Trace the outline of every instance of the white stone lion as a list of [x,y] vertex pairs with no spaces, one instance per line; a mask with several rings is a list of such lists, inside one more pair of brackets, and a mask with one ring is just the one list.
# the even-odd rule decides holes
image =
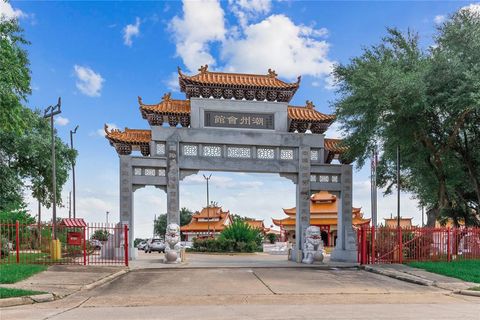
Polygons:
[[172,223],[167,226],[165,236],[165,246],[166,244],[165,253],[165,263],[177,263],[181,261],[180,252],[181,248],[180,241],[180,228],[176,223]]
[[321,232],[319,227],[315,226],[310,226],[306,229],[303,250],[303,258],[302,263],[311,264],[315,262],[322,262],[324,258],[323,242],[321,238]]

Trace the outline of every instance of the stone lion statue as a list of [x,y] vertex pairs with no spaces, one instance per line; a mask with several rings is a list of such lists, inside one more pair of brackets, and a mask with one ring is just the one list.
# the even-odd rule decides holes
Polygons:
[[324,258],[323,242],[321,238],[321,232],[319,227],[315,226],[309,226],[306,230],[305,234],[305,238],[303,248],[303,258],[302,263],[311,264],[315,262],[322,262]]
[[165,263],[177,263],[181,261],[180,252],[181,247],[180,243],[180,228],[176,223],[172,223],[167,226],[165,236],[165,246],[166,244],[165,253]]

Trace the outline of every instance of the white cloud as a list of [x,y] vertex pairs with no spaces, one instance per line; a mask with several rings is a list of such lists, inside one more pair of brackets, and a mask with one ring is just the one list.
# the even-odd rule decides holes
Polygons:
[[65,118],[61,116],[57,116],[56,118],[55,116],[55,124],[59,125],[60,126],[65,126],[71,121],[67,118]]
[[168,89],[174,92],[180,92],[179,81],[177,72],[173,72],[170,77],[165,83],[167,85]]
[[214,65],[216,61],[210,53],[210,49],[209,44],[214,41],[223,41],[225,34],[224,17],[224,13],[218,1],[199,0],[201,1],[184,1],[183,6],[183,17],[175,16],[170,23],[169,27],[173,31],[175,38],[177,55],[181,57],[184,63],[190,71],[196,71],[199,66],[205,64]]
[[475,14],[480,15],[480,3],[473,3],[467,6],[462,7],[460,10],[468,10]]
[[237,18],[241,27],[247,27],[248,21],[259,16],[261,14],[268,14],[271,9],[271,0],[228,0],[229,8],[232,12]]
[[436,15],[434,18],[434,23],[437,24],[441,24],[446,21],[447,17],[444,15]]
[[105,81],[99,73],[97,73],[90,68],[85,66],[74,65],[74,69],[77,79],[76,83],[76,87],[84,94],[91,97],[96,97],[100,96],[103,83]]
[[140,33],[140,18],[137,17],[136,20],[135,24],[128,24],[128,25],[124,27],[123,32],[124,44],[128,46],[132,46],[132,38],[134,37],[138,37]]
[[19,9],[14,9],[11,5],[11,4],[2,0],[0,0],[0,20],[6,20],[23,18],[28,17],[28,15]]
[[334,63],[328,58],[329,44],[324,40],[317,39],[320,34],[324,35],[325,31],[301,25],[297,25],[285,15],[272,15],[259,23],[250,25],[245,28],[243,39],[230,39],[225,42],[222,52],[222,56],[227,62],[227,68],[232,71],[243,72],[266,73],[266,68],[271,67],[281,76],[292,79],[300,75],[310,75],[316,77],[322,77],[330,74]]
[[[100,128],[102,129],[98,129],[94,132],[90,133],[90,136],[97,136],[104,137],[106,135],[105,130],[104,128]],[[108,130],[110,131],[114,129],[119,129],[117,125],[113,123],[107,123]]]

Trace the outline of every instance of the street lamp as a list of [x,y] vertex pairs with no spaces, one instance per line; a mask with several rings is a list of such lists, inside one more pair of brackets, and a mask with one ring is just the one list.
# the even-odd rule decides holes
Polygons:
[[106,223],[108,226],[108,219],[109,211],[106,211]]
[[204,174],[203,176],[204,178],[207,182],[207,208],[206,206],[207,212],[208,222],[207,227],[208,231],[208,235],[210,235],[210,227],[209,210],[209,181],[212,175],[211,173],[208,177]]
[[50,118],[51,132],[51,147],[52,155],[51,153],[52,163],[52,221],[53,219],[52,228],[52,240],[56,240],[56,229],[55,231],[56,223],[56,174],[55,151],[55,146],[54,123],[54,116],[61,113],[61,97],[59,97],[57,104],[53,106],[49,106],[44,112],[44,118]]
[[[76,194],[75,171],[75,158],[72,163],[72,172],[73,192],[73,218],[76,218]],[[77,125],[72,132],[72,130],[70,130],[70,144],[72,151],[73,149],[73,135],[76,134],[77,130],[80,127]]]

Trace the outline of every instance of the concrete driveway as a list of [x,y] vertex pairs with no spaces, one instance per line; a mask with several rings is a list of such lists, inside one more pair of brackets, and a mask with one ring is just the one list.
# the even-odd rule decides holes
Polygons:
[[480,319],[480,298],[453,295],[441,289],[412,284],[357,269],[323,270],[307,268],[204,268],[200,269],[156,269],[134,270],[105,285],[90,291],[84,291],[55,302],[18,307],[6,308],[0,311],[2,320],[15,319],[103,319],[297,319]]

